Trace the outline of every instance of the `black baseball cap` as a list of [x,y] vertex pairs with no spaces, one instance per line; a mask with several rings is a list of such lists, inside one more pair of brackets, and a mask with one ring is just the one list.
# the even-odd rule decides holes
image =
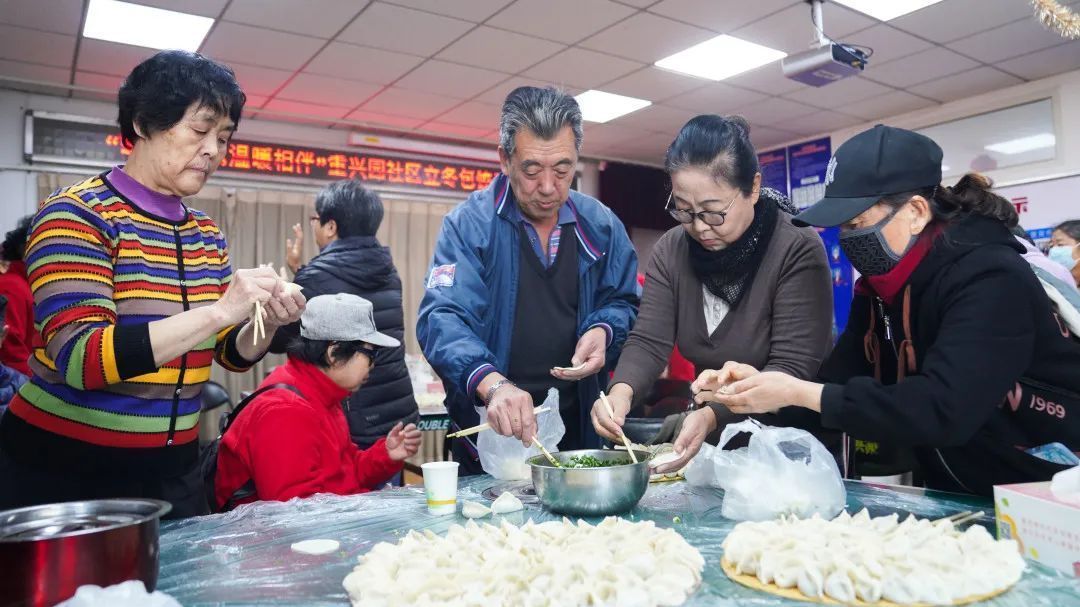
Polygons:
[[833,227],[851,220],[871,207],[885,196],[918,190],[941,184],[943,151],[933,140],[916,132],[879,124],[854,136],[839,147],[830,161],[825,180],[825,197],[792,219],[799,226]]

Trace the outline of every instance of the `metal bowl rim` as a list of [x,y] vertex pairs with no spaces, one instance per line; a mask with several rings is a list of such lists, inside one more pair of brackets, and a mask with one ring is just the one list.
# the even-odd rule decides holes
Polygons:
[[97,504],[104,505],[137,504],[149,505],[155,507],[155,511],[142,515],[137,515],[133,520],[87,529],[62,533],[55,535],[44,537],[21,538],[15,539],[0,536],[0,545],[7,544],[18,544],[47,541],[100,533],[130,526],[138,526],[151,521],[157,520],[169,513],[172,509],[172,504],[166,501],[146,498],[118,498],[114,499],[79,500],[75,501],[50,503],[0,511],[0,521],[14,515],[57,507],[63,508],[72,504]]
[[[648,462],[653,457],[650,452],[638,449],[634,449],[634,453],[638,455],[639,459],[637,463],[631,462],[624,464],[591,468],[561,468],[550,465],[550,463],[543,454],[531,457],[526,462],[532,467],[545,469],[570,471],[619,469],[625,467],[639,466]],[[571,457],[580,454],[591,454],[595,453],[610,454],[627,453],[624,451],[597,449],[579,449],[562,452],[558,451],[551,452],[551,456],[562,455],[567,455]]]

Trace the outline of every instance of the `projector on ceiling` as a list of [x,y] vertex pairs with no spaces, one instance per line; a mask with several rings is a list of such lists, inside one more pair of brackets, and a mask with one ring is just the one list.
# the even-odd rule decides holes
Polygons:
[[867,54],[856,48],[833,42],[829,42],[821,46],[805,52],[787,56],[782,61],[782,71],[786,77],[817,88],[857,74],[863,71],[867,63]]

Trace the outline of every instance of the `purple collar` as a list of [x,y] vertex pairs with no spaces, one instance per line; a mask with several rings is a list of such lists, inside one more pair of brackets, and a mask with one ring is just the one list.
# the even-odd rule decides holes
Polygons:
[[126,173],[121,166],[116,166],[106,175],[106,179],[120,195],[126,198],[138,208],[155,217],[165,219],[171,222],[182,221],[187,215],[187,209],[180,197],[157,192],[137,181]]

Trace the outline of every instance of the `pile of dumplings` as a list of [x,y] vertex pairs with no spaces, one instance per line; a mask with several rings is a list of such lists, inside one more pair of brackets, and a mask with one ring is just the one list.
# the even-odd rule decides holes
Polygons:
[[782,517],[779,521],[744,522],[737,525],[723,543],[725,564],[739,574],[756,576],[761,583],[786,588],[796,588],[805,596],[817,599],[827,597],[843,603],[850,603],[857,599],[869,603],[885,600],[904,605],[919,604],[947,605],[1000,592],[1016,583],[1026,568],[1015,540],[994,540],[986,529],[978,524],[960,532],[947,520],[934,522],[910,516],[901,523],[897,514],[873,518],[864,510],[852,517],[845,511],[835,519]]
[[412,531],[397,544],[380,543],[360,558],[360,564],[346,577],[343,584],[354,606],[377,607],[402,605],[484,607],[587,605],[596,606],[646,607],[681,605],[700,583],[704,562],[702,555],[673,530],[657,528],[652,522],[630,522],[611,516],[595,526],[579,520],[576,524],[566,519],[535,524],[530,520],[520,527],[504,522],[499,526],[469,522],[465,526],[453,525],[443,537],[429,531]]

